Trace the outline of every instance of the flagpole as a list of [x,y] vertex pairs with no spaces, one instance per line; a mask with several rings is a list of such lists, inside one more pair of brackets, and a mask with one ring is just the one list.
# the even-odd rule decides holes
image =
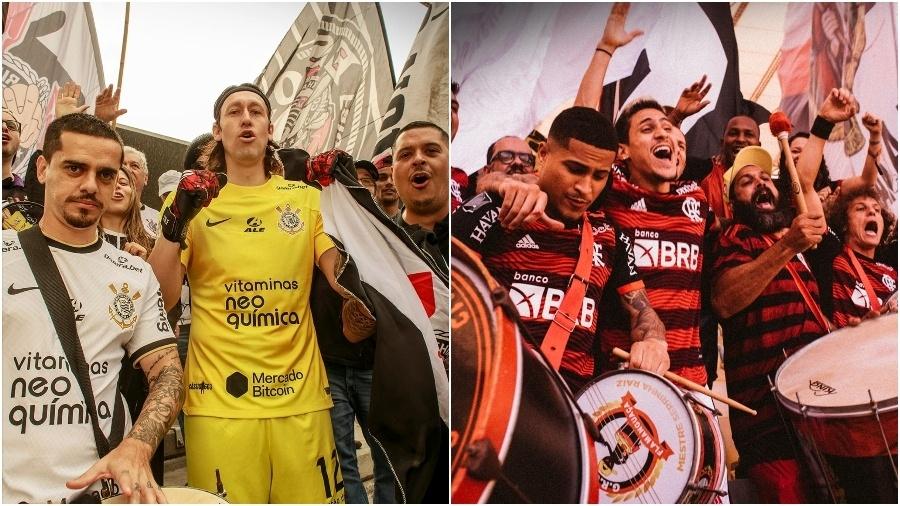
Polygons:
[[776,72],[779,64],[780,64],[782,52],[778,50],[763,76],[761,80],[757,85],[750,98],[751,101],[757,101],[765,89]]
[[[116,88],[117,93],[121,93],[122,82],[123,80],[124,66],[127,44],[129,22],[130,20],[130,2],[126,2],[125,17],[123,31],[123,39],[121,49],[120,63]],[[115,130],[117,119],[113,119],[112,126]],[[116,104],[117,108],[118,104]]]

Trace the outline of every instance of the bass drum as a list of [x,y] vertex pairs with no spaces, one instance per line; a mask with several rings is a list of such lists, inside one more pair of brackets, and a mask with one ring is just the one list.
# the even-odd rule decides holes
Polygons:
[[723,443],[717,420],[712,411],[692,395],[681,390],[664,378],[646,371],[627,369],[607,373],[594,380],[578,394],[578,404],[590,416],[600,434],[600,441],[595,444],[599,470],[600,503],[713,503],[726,494],[726,483],[722,483],[726,464]]
[[10,229],[20,231],[30,228],[38,223],[43,214],[43,206],[38,203],[25,200],[21,201],[12,201],[4,202],[2,206],[3,221],[2,228],[5,230]]
[[[162,487],[161,489],[166,496],[169,503],[174,504],[228,504],[228,501],[218,495],[199,489],[187,487]],[[130,499],[122,494],[101,500],[101,504],[128,504]]]
[[451,311],[453,400],[451,415],[452,475],[452,503],[595,503],[597,499],[595,457],[585,424],[577,409],[565,392],[562,380],[522,338],[506,292],[488,273],[475,254],[464,245],[454,239],[453,246]]

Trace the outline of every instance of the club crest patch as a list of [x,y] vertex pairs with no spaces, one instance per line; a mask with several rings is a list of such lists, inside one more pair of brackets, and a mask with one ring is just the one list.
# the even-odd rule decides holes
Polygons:
[[278,222],[279,228],[285,232],[292,235],[302,231],[304,227],[304,223],[297,212],[291,208],[289,204],[285,204],[283,210],[280,206],[276,206],[276,211],[280,214]]
[[112,302],[108,307],[110,317],[120,328],[125,329],[133,326],[137,319],[137,314],[134,302],[141,297],[141,292],[135,292],[133,295],[129,293],[129,287],[127,283],[123,283],[121,289],[117,289],[113,282],[109,286],[110,290],[115,294]]

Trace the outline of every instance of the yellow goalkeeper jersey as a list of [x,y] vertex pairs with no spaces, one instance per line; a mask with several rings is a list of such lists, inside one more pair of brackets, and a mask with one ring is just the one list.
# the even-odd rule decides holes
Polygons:
[[269,418],[291,416],[332,407],[326,375],[309,309],[310,290],[315,262],[334,244],[324,232],[319,207],[319,191],[314,188],[273,175],[264,185],[254,187],[226,185],[208,207],[203,209],[190,223],[181,260],[187,271],[191,289],[193,319],[185,375],[187,394],[184,410],[189,415],[231,418]]

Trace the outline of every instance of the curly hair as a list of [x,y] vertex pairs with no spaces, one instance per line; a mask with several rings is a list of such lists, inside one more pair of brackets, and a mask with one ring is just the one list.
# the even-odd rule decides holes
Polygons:
[[858,187],[845,192],[842,187],[839,195],[827,211],[827,223],[838,236],[843,241],[848,231],[848,213],[851,203],[856,199],[860,197],[869,197],[877,201],[881,207],[881,214],[884,225],[882,235],[879,246],[884,246],[888,241],[894,228],[896,227],[896,218],[884,204],[875,189],[871,187]]

